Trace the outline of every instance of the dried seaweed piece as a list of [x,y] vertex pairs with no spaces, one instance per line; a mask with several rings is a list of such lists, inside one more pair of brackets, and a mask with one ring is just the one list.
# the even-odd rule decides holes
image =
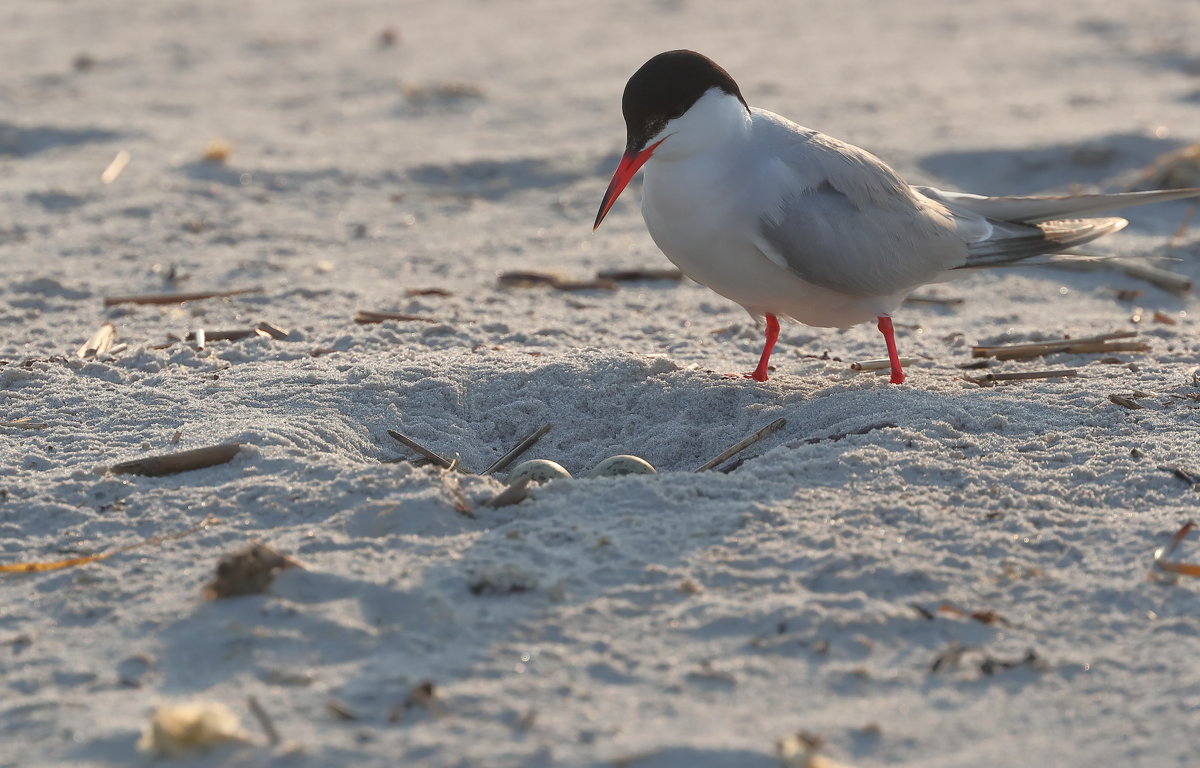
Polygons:
[[249,546],[224,556],[218,562],[214,578],[205,587],[202,594],[206,601],[262,593],[266,591],[278,573],[290,567],[302,567],[297,561],[259,542],[253,542]]
[[386,311],[379,311],[359,310],[354,317],[354,322],[361,324],[370,324],[381,323],[387,321],[413,321],[431,323],[436,323],[439,321],[429,317],[414,315],[406,313]]
[[46,561],[0,565],[0,573],[24,573],[41,572],[61,569],[100,561],[121,553],[130,551],[141,547],[153,545],[182,538],[219,522],[215,517],[208,517],[196,526],[177,533],[158,536],[118,548],[95,554],[55,561]]
[[231,461],[242,448],[242,443],[229,443],[169,454],[158,455],[116,464],[108,469],[112,474],[135,474],[147,476],[159,476],[184,472],[221,464]]
[[210,298],[224,298],[257,293],[264,291],[260,286],[251,288],[223,291],[209,291],[199,292],[114,296],[106,297],[103,304],[107,307],[122,304],[163,305],[202,300]]
[[679,269],[639,269],[617,270],[602,270],[597,272],[596,277],[601,280],[608,280],[621,282],[628,281],[653,280],[665,280],[678,281],[683,279],[684,275]]
[[1172,561],[1168,559],[1175,551],[1183,540],[1196,526],[1195,521],[1189,520],[1174,534],[1168,544],[1155,550],[1153,557],[1154,565],[1163,571],[1171,573],[1193,577],[1200,577],[1200,564]]
[[110,322],[105,322],[100,327],[76,352],[77,356],[85,360],[110,353],[117,335],[116,326]]

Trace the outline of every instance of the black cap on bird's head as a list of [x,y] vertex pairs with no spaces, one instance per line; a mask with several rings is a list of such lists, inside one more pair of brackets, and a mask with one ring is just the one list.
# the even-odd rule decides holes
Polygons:
[[736,98],[749,110],[737,84],[725,70],[706,56],[690,50],[675,50],[658,54],[649,60],[630,77],[623,94],[622,108],[627,130],[626,149],[601,204],[594,226],[598,226],[621,192],[662,141],[647,146],[671,120],[681,117],[702,97],[714,87]]

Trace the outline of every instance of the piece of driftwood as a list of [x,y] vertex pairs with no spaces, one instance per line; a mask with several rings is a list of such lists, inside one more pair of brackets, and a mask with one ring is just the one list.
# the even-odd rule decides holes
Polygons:
[[433,318],[405,313],[388,311],[381,311],[359,310],[354,317],[354,322],[361,324],[370,324],[381,323],[387,321],[413,321],[431,323],[439,322]]
[[780,429],[786,424],[786,418],[780,417],[751,435],[739,441],[714,458],[698,467],[694,472],[704,472],[712,469],[751,445],[764,439]]
[[261,293],[263,289],[259,287],[224,291],[213,291],[197,292],[114,296],[106,297],[104,301],[104,306],[112,306],[122,304],[160,305],[174,304],[213,298],[224,298],[257,293]]
[[110,322],[105,322],[77,351],[77,357],[87,359],[110,353],[117,335],[116,326]]
[[219,445],[168,454],[158,455],[116,464],[108,469],[112,474],[135,474],[147,476],[161,476],[199,469],[226,463],[234,458],[242,447],[242,443],[228,443]]
[[552,424],[546,424],[524,438],[512,449],[487,468],[482,474],[487,475],[502,470],[531,447],[552,429]]
[[1123,342],[1118,340],[1137,337],[1137,331],[1118,331],[1110,333],[1073,339],[1069,338],[1054,339],[1028,343],[1005,345],[976,345],[972,347],[972,358],[992,357],[1001,360],[1010,360],[1037,357],[1055,353],[1104,353],[1118,351],[1149,351],[1149,345],[1142,342]]
[[388,429],[387,434],[398,441],[420,454],[436,465],[445,469],[450,469],[454,467],[456,462],[447,459],[442,456],[418,443],[411,438],[395,430]]

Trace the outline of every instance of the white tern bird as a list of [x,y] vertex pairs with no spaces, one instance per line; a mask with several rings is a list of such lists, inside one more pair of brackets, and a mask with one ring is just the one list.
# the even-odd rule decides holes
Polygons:
[[598,227],[626,185],[645,166],[642,213],[653,241],[685,275],[739,304],[766,323],[766,341],[757,367],[748,377],[767,381],[769,357],[779,334],[778,315],[817,327],[847,327],[874,319],[886,341],[893,384],[904,382],[890,315],[916,286],[948,279],[958,270],[1010,265],[1035,256],[1056,255],[1126,226],[1124,218],[1079,218],[1083,214],[1200,195],[1200,189],[1190,189],[1062,197],[990,197],[912,186],[870,153],[747,104],[733,78],[713,61],[694,51],[674,50],[652,57],[628,81],[621,102],[628,135],[625,150],[600,205],[593,229]]

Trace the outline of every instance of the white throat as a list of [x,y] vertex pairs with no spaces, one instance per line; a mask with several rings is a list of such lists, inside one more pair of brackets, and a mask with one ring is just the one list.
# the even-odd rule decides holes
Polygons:
[[658,161],[670,162],[684,159],[706,152],[748,133],[750,129],[751,119],[749,112],[738,98],[714,87],[697,100],[685,114],[668,122],[662,130],[648,142],[647,146],[662,141],[651,158],[651,162]]

